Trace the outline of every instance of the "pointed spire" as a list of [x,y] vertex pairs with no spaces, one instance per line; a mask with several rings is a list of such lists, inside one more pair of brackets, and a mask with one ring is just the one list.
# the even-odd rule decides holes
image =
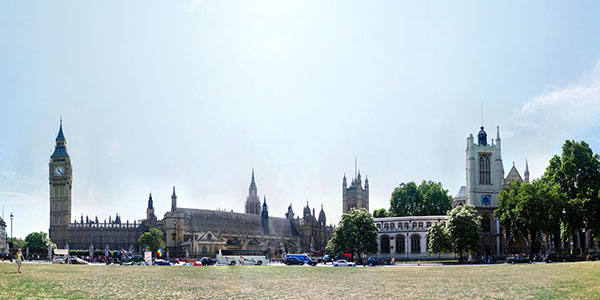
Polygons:
[[323,204],[321,204],[321,211],[323,211]]
[[59,131],[57,137],[56,136],[56,141],[63,140],[65,139],[63,134],[62,123],[62,117],[61,115],[60,122]]
[[254,183],[255,183],[254,168],[252,168],[252,171],[251,184]]
[[498,127],[497,125],[497,136],[496,140],[499,141],[500,141],[500,140],[499,125]]
[[525,168],[524,177],[525,181],[529,181],[530,177],[530,171],[529,173],[528,162],[526,158],[526,164]]
[[173,186],[173,189],[172,198],[177,198],[177,196],[175,190],[175,186]]
[[153,205],[152,194],[150,193],[148,201],[148,209],[153,209]]

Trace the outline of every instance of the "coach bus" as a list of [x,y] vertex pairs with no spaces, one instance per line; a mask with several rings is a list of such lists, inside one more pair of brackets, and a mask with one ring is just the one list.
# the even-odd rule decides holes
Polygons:
[[228,265],[265,265],[269,263],[268,250],[236,250],[220,249],[217,254],[216,258],[218,263]]

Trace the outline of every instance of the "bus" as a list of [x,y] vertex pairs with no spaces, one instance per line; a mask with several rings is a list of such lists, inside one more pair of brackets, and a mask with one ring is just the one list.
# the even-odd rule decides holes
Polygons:
[[269,263],[268,250],[239,250],[219,249],[216,257],[218,264],[233,265],[265,265]]

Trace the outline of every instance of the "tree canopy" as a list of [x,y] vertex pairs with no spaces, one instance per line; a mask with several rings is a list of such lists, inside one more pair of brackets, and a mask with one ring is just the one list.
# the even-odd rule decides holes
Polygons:
[[373,217],[376,218],[381,218],[388,217],[389,215],[385,208],[381,208],[373,211]]
[[600,237],[600,156],[594,153],[587,143],[583,141],[579,142],[567,140],[563,145],[561,156],[556,155],[552,157],[542,179],[551,183],[559,184],[561,192],[565,195],[563,223],[563,233],[564,237],[571,237],[577,229],[589,229],[593,237],[597,239]]
[[48,245],[52,243],[45,232],[33,232],[27,235],[25,239],[25,246],[29,248],[30,253],[41,254],[47,253],[48,249]]
[[447,190],[443,189],[442,184],[431,181],[424,181],[417,186],[415,182],[401,183],[392,193],[390,203],[389,215],[398,217],[403,216],[445,215],[452,207],[452,199]]
[[463,206],[458,206],[449,212],[449,217],[445,225],[448,233],[450,245],[450,249],[461,257],[463,253],[473,252],[477,250],[479,241],[480,218],[476,213],[474,206],[468,205]]
[[430,255],[447,253],[452,251],[449,234],[446,227],[446,224],[439,222],[430,227],[427,234],[428,240],[427,251]]
[[351,209],[348,214],[344,214],[327,245],[326,249],[334,253],[339,253],[346,252],[355,253],[362,257],[363,254],[371,252],[376,252],[377,248],[377,230],[373,218],[369,212],[364,209]]
[[163,240],[163,232],[156,228],[151,228],[150,231],[144,233],[137,241],[144,247],[148,246],[149,250],[151,251],[153,256],[156,255],[157,250],[166,246]]

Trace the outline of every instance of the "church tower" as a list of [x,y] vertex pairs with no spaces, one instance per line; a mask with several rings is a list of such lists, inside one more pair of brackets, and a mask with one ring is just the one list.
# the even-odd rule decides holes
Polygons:
[[254,170],[252,170],[252,174],[251,181],[249,188],[249,194],[246,200],[245,207],[245,213],[250,214],[260,215],[261,213],[261,204],[258,196],[256,182],[255,184]]
[[66,147],[66,141],[63,134],[62,123],[62,118],[60,124],[59,131],[55,141],[56,142],[54,151],[50,158],[49,167],[50,203],[50,220],[49,237],[59,248],[66,247],[68,239],[68,226],[71,219],[71,210],[72,198],[71,194],[72,184],[72,168],[70,160]]
[[349,187],[347,185],[347,180],[344,174],[342,186],[343,188],[343,213],[346,214],[353,208],[359,209],[362,208],[369,210],[369,182],[367,177],[363,188],[361,175],[359,170],[357,175],[352,181]]
[[498,207],[498,193],[503,188],[504,176],[504,172],[501,154],[501,140],[498,126],[496,140],[488,144],[487,139],[487,134],[482,126],[478,134],[478,140],[475,144],[473,134],[470,134],[467,140],[466,157],[466,189],[467,195],[466,204],[474,206],[481,218],[481,224],[480,241],[484,252],[479,255],[499,255],[500,251],[499,224],[492,212]]

